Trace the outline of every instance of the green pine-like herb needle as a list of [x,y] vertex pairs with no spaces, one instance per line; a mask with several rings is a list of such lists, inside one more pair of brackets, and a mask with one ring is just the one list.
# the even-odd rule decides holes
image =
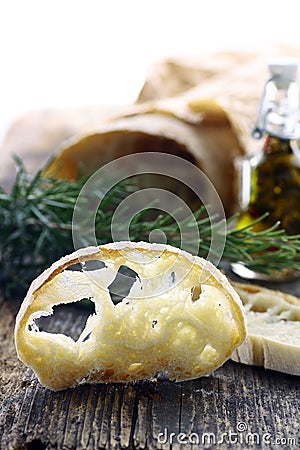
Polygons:
[[[74,208],[77,198],[87,179],[82,177],[72,182],[63,180],[43,178],[42,169],[33,177],[27,173],[21,161],[16,158],[18,172],[10,194],[0,188],[0,221],[1,225],[0,242],[0,288],[8,298],[18,290],[24,290],[39,273],[60,257],[74,251],[72,236],[72,220]],[[254,222],[240,230],[234,229],[235,215],[227,221],[226,241],[223,257],[233,262],[242,261],[247,268],[264,273],[272,270],[293,269],[300,270],[300,236],[290,236],[277,224],[266,230],[255,233],[252,229]],[[153,205],[149,205],[130,222],[130,237],[132,241],[148,240],[150,231],[160,229],[167,237],[168,244],[180,247],[180,225],[174,221],[172,215],[162,214],[155,216],[148,214]],[[112,241],[110,228],[114,208],[127,196],[139,188],[129,179],[111,189],[97,211],[95,225],[98,245]],[[211,241],[211,223],[206,214],[206,209],[203,205],[192,217],[184,219],[186,225],[196,219],[200,237],[199,255],[203,257],[207,256]],[[216,233],[222,233],[223,228],[217,222],[213,225]],[[122,227],[122,216],[118,216],[120,223],[116,225]]]

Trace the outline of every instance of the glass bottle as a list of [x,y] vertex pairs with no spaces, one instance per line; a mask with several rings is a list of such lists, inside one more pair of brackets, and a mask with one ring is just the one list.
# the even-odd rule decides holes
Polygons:
[[[268,216],[253,227],[256,232],[270,227],[279,221],[289,235],[300,234],[300,152],[296,141],[300,137],[298,120],[299,110],[299,89],[297,79],[298,62],[290,61],[279,61],[269,64],[270,77],[266,83],[260,104],[256,123],[251,135],[256,139],[265,138],[262,150],[243,159],[240,164],[240,215],[236,227],[241,228],[264,214],[268,212]],[[243,278],[254,279],[286,279],[295,276],[293,271],[273,272],[271,276],[256,273],[246,268],[242,262],[232,264],[232,270]]]

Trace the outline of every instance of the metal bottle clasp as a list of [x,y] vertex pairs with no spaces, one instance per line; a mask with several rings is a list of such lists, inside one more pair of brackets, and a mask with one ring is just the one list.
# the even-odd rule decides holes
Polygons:
[[253,138],[258,140],[261,139],[264,133],[265,129],[266,121],[268,114],[272,111],[272,107],[268,105],[268,108],[265,108],[265,102],[267,91],[267,87],[269,83],[273,81],[277,77],[273,74],[266,82],[264,86],[263,93],[261,97],[259,105],[258,112],[255,124],[251,133],[251,135]]

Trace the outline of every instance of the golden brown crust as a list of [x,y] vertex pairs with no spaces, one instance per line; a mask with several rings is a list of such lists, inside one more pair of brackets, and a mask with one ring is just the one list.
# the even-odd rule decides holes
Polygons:
[[245,283],[231,282],[233,286],[237,289],[243,290],[244,291],[250,294],[265,293],[269,295],[273,295],[276,298],[281,298],[292,305],[300,306],[300,299],[297,297],[293,295],[277,290],[266,288],[262,286],[257,286],[259,285]]

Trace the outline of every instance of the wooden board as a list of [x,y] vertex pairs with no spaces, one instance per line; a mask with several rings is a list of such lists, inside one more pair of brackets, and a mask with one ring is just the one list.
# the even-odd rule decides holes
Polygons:
[[[192,381],[179,383],[165,382],[142,382],[127,384],[112,384],[82,385],[76,388],[54,393],[40,385],[31,371],[18,361],[15,351],[13,337],[15,315],[19,304],[0,299],[0,366],[1,370],[0,393],[1,408],[0,413],[0,449],[7,450],[140,449],[196,449],[200,448],[223,449],[296,449],[300,448],[299,423],[299,378],[258,368],[241,365],[230,361],[209,376]],[[84,311],[69,305],[60,318],[53,321],[51,331],[67,331],[76,334],[83,319]],[[298,291],[300,283],[288,284],[290,292]]]

